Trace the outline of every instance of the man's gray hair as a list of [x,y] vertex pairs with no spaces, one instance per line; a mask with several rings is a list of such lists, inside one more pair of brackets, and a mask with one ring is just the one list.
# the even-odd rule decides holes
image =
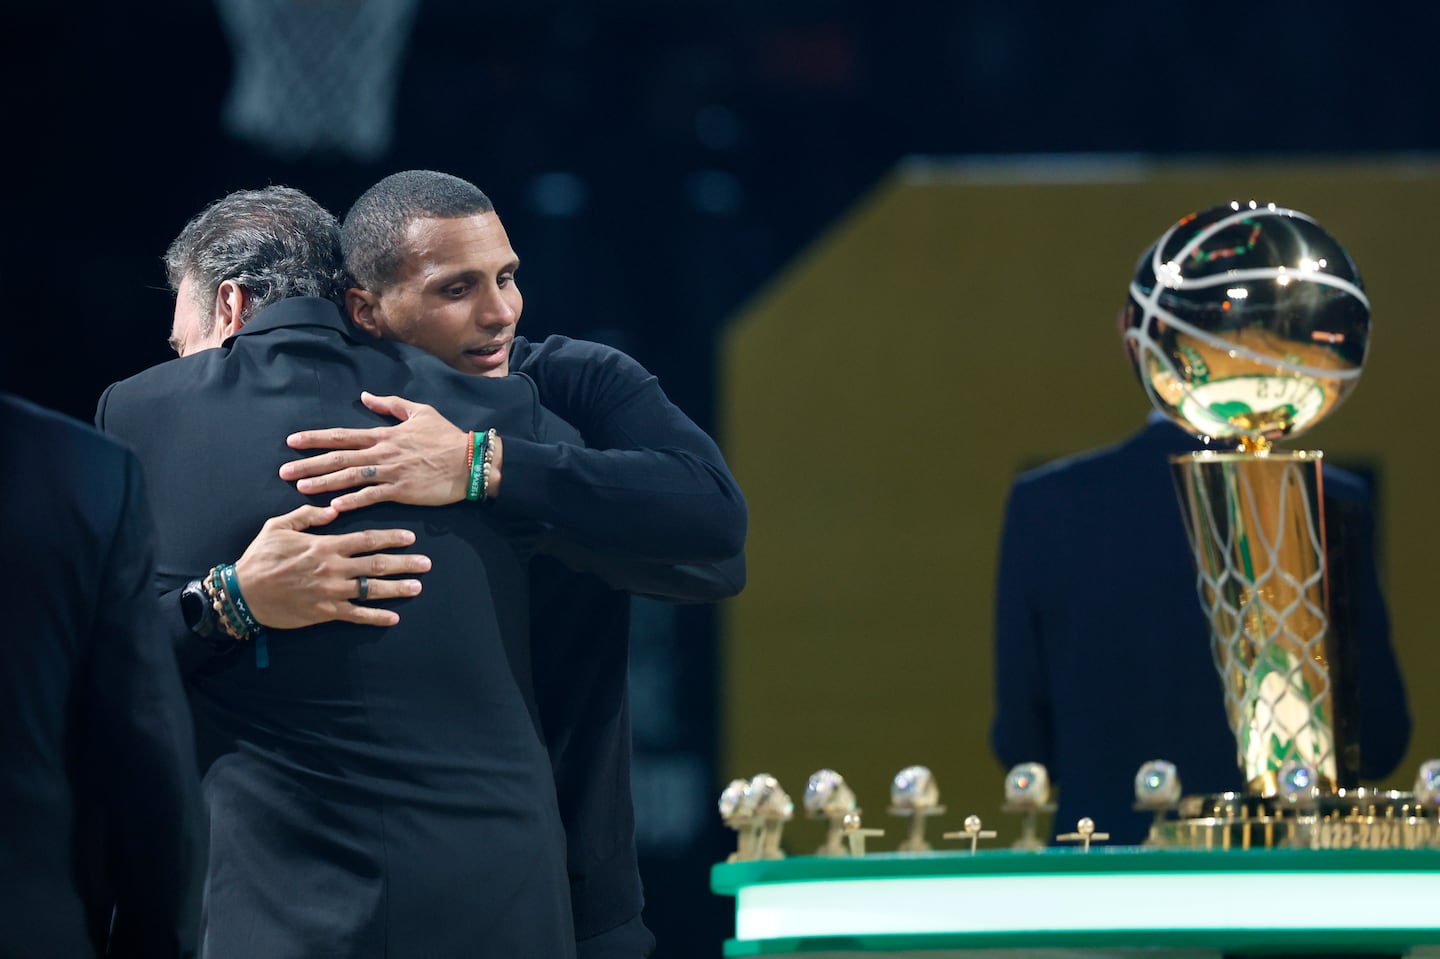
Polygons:
[[380,294],[398,279],[404,262],[405,232],[414,220],[426,218],[453,219],[494,212],[493,203],[481,190],[469,182],[453,175],[427,170],[411,170],[393,174],[382,179],[358,198],[345,216],[341,237],[345,266],[357,286]]
[[242,319],[247,321],[254,312],[281,299],[297,296],[319,296],[342,304],[347,281],[340,249],[338,224],[335,217],[302,191],[290,187],[274,186],[261,189],[236,191],[212,203],[188,223],[168,248],[164,258],[169,285],[177,292],[184,277],[190,277],[202,319],[201,335],[208,335],[213,328],[215,298],[222,281],[234,281],[249,293],[250,300]]

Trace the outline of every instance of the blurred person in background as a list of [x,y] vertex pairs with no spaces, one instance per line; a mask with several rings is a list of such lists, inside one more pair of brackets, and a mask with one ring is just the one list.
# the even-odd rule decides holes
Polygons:
[[154,533],[139,465],[127,450],[89,427],[6,394],[0,394],[0,443],[8,465],[0,476],[0,601],[6,620],[0,647],[0,811],[7,826],[0,847],[0,956],[194,956],[204,867],[204,819],[188,713],[177,669],[159,619],[153,588]]

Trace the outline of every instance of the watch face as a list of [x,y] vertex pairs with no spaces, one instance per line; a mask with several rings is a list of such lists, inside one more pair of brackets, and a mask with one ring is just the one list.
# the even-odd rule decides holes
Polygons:
[[191,582],[182,590],[181,597],[182,610],[187,624],[193,624],[197,617],[204,599],[204,595],[197,582]]
[[181,593],[182,614],[188,627],[202,637],[209,636],[213,629],[213,621],[210,615],[211,609],[207,598],[199,582],[194,580]]

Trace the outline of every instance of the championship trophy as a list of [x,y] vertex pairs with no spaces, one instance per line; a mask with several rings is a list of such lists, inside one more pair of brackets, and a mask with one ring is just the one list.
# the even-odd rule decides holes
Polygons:
[[1181,218],[1148,249],[1137,266],[1122,324],[1127,348],[1139,379],[1156,408],[1212,448],[1172,458],[1172,471],[1196,565],[1199,597],[1211,627],[1212,647],[1245,786],[1244,793],[1182,801],[1180,818],[1191,817],[1190,828],[1169,830],[1170,842],[1215,841],[1213,832],[1196,833],[1194,822],[1220,823],[1223,846],[1233,838],[1226,824],[1243,824],[1240,845],[1251,845],[1253,823],[1264,823],[1257,844],[1324,844],[1315,827],[1329,816],[1353,817],[1379,803],[1387,816],[1414,812],[1406,794],[1369,795],[1354,786],[1358,765],[1349,722],[1349,652],[1332,589],[1339,585],[1328,561],[1320,451],[1276,451],[1272,443],[1299,435],[1333,412],[1357,384],[1367,353],[1371,310],[1358,270],[1344,248],[1313,219],[1297,211],[1251,202],[1220,207]]

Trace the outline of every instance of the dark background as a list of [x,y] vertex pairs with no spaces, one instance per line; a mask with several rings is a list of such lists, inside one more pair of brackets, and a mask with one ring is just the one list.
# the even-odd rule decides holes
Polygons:
[[[715,343],[725,319],[905,155],[1101,152],[1347,155],[1440,148],[1434,44],[1440,12],[1325,1],[1286,6],[923,2],[858,3],[580,0],[499,4],[420,0],[400,63],[390,146],[370,156],[332,147],[283,153],[227,134],[221,112],[237,61],[216,8],[203,0],[103,5],[6,1],[0,21],[8,178],[0,265],[0,381],[8,389],[88,421],[103,386],[166,358],[171,301],[158,258],[188,217],[229,190],[281,183],[301,187],[341,216],[355,195],[389,171],[426,166],[466,177],[490,193],[523,260],[524,332],[533,337],[556,332],[610,341],[637,356],[697,421],[713,431]],[[726,773],[715,768],[715,627],[711,610],[638,608],[635,659],[638,808],[651,923],[667,956],[718,955],[732,905],[707,893],[708,868],[731,843],[712,812]],[[903,311],[874,318],[878,334],[903,337]],[[350,0],[271,0],[281,5],[345,7]]]

